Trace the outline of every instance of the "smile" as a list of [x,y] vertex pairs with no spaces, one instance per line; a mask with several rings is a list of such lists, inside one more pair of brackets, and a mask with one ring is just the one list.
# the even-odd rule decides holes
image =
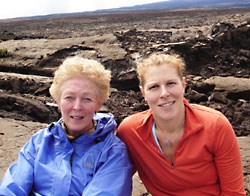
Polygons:
[[174,101],[170,101],[172,102],[162,103],[164,104],[159,104],[160,107],[167,107],[171,106],[176,102]]
[[78,120],[81,120],[85,117],[79,116],[71,116],[71,118]]

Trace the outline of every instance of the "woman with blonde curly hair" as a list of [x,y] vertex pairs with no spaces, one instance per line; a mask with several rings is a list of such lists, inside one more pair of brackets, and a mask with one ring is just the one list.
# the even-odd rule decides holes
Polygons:
[[96,61],[82,58],[77,56],[66,59],[59,67],[55,74],[53,82],[50,88],[50,93],[56,102],[61,113],[62,118],[57,122],[52,123],[47,127],[37,132],[24,146],[19,153],[18,160],[10,166],[6,173],[0,186],[0,195],[47,195],[59,196],[78,195],[127,196],[131,195],[132,189],[132,168],[125,145],[121,140],[114,135],[117,125],[112,114],[108,113],[97,113],[104,102],[108,99],[109,95],[111,75],[110,71],[105,69],[103,65]]

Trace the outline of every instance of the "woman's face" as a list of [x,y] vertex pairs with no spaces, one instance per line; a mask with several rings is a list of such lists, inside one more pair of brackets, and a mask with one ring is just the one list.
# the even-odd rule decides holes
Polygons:
[[98,92],[97,87],[94,82],[87,79],[76,78],[74,79],[70,79],[64,82],[61,86],[61,96],[57,104],[58,104],[64,122],[68,130],[68,134],[73,136],[77,136],[91,129],[93,125],[92,120],[94,113],[99,110],[102,104],[98,98]]
[[153,66],[148,68],[144,76],[145,81],[144,85],[141,89],[141,91],[150,108],[152,109],[153,113],[155,119],[168,120],[177,119],[181,111],[182,113],[184,108],[183,105],[183,100],[185,89],[185,79],[180,77],[177,72],[176,68],[165,64],[158,66]]

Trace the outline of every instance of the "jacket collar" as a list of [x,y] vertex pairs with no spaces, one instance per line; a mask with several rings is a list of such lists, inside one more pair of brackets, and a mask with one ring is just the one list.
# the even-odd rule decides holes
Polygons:
[[[109,135],[113,135],[116,129],[116,125],[117,125],[112,114],[108,113],[97,113],[93,118],[96,122],[96,127],[95,131],[90,134],[84,134],[75,139],[75,143],[88,142],[93,142],[98,143],[104,140]],[[58,122],[52,123],[49,127],[49,131],[50,129],[54,136],[55,137],[59,139],[59,140],[64,141],[68,140],[66,133],[62,125],[63,118],[62,120],[62,118],[57,121]]]
[[203,121],[200,116],[198,112],[193,106],[195,104],[191,104],[185,99],[183,100],[185,107],[185,130],[184,137],[187,137],[203,129],[204,128],[204,124]]
[[[187,101],[184,97],[183,102],[185,106],[185,131],[184,136],[185,138],[193,134],[202,129],[204,125],[197,112],[188,101]],[[153,118],[152,111],[153,110],[149,109],[143,112],[145,112],[145,115],[143,115],[143,119],[141,119],[141,123],[139,124],[137,128],[138,132],[144,140],[148,140],[151,137],[152,133],[152,125],[154,120]]]

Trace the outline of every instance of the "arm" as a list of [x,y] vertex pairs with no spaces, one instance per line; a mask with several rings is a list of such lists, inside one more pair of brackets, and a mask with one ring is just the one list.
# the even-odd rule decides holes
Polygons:
[[28,195],[31,190],[33,182],[33,172],[34,154],[34,150],[32,142],[32,140],[31,140],[27,143],[26,143],[20,151],[18,157],[17,161],[10,166],[4,176],[0,186],[0,195],[16,195],[20,196],[24,195]]
[[102,196],[131,196],[132,190],[132,168],[125,145],[119,141],[119,144],[112,145],[108,149],[104,149],[99,160],[101,163],[100,167],[96,168],[96,172],[93,177],[93,178],[81,195]]
[[236,136],[232,127],[228,121],[225,117],[220,117],[217,122],[217,128],[215,138],[214,148],[215,156],[215,161],[219,176],[221,187],[222,193],[221,191],[221,196],[245,196],[244,185],[244,181],[242,167],[242,162]]

